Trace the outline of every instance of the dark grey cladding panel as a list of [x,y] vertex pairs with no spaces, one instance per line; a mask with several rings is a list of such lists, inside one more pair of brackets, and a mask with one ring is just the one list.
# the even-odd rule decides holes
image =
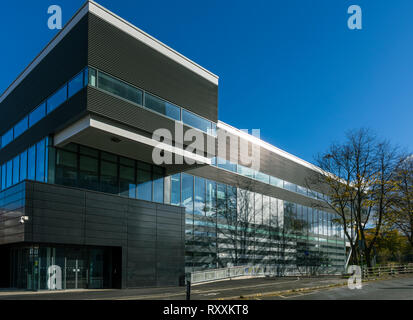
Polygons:
[[89,50],[88,63],[95,67],[155,94],[213,121],[217,121],[218,87],[209,81],[170,59],[124,32],[92,14],[89,14]]
[[269,151],[261,147],[260,154],[260,171],[279,178],[302,186],[306,186],[306,179],[311,176],[315,174],[315,171],[311,169],[279,155],[275,153]]
[[86,89],[83,89],[61,105],[51,113],[45,117],[9,144],[0,150],[0,164],[12,158],[43,138],[60,130],[79,119],[86,114]]
[[[9,129],[11,125],[16,123],[45,99],[58,89],[67,81],[83,68],[87,65],[87,30],[88,20],[86,15],[61,41],[26,77],[6,98],[0,105],[0,135]],[[7,47],[9,50],[14,48]],[[6,60],[1,63],[7,63]]]
[[[261,147],[259,147],[260,149],[259,155],[256,156],[255,160],[260,162],[260,171],[267,174],[305,187],[307,183],[307,178],[312,176],[317,173],[310,168],[288,159],[278,154]],[[234,162],[242,158],[249,159],[248,157],[241,157],[241,151],[240,147],[233,143],[230,138],[227,138],[225,153],[227,159],[236,158],[231,160]],[[251,143],[240,138],[238,141],[239,144],[243,143],[245,146],[248,142],[249,151],[249,156],[253,155],[251,151]],[[220,154],[223,154],[224,149],[220,145]],[[228,137],[234,138],[235,136],[228,133]],[[316,191],[322,191],[322,187],[321,189]]]

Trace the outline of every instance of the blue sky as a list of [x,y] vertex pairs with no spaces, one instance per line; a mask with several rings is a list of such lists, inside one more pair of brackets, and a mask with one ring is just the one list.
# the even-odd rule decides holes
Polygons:
[[[153,1],[99,0],[101,4],[219,76],[219,119],[239,128],[261,129],[261,137],[272,144],[311,162],[316,153],[324,151],[332,142],[343,140],[345,131],[353,128],[366,127],[373,129],[376,133],[409,150],[413,150],[412,128],[413,110],[413,0],[352,0],[299,0],[279,1],[207,0]],[[2,44],[0,55],[0,92],[7,87],[57,32],[47,29],[47,7],[56,3],[63,9],[63,23],[67,22],[84,0],[3,1],[0,6],[0,37]],[[352,4],[360,5],[363,13],[363,30],[349,30],[347,26],[347,8]]]

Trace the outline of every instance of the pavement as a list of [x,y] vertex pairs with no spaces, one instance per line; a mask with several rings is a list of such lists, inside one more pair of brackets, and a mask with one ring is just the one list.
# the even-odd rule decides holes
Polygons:
[[355,289],[351,290],[346,286],[316,290],[311,290],[299,292],[291,292],[274,296],[266,296],[259,299],[264,300],[413,300],[413,275],[408,276],[399,276],[395,278],[365,282],[362,285],[362,289]]
[[[332,300],[341,299],[352,300],[375,299],[413,299],[413,275],[405,275],[385,280],[371,281],[362,284],[364,288],[351,290],[347,287],[347,280],[340,277],[327,277],[299,278],[293,277],[244,279],[232,280],[196,285],[191,288],[191,300],[323,300]],[[32,292],[28,291],[0,291],[0,300],[186,300],[186,289],[182,287],[164,287],[162,288],[144,288],[117,290],[113,289],[103,290],[81,290],[47,291]]]

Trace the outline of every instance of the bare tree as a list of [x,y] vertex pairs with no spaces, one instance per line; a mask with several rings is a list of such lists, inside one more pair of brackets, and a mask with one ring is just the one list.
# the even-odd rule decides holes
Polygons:
[[[307,180],[307,186],[312,190],[321,190],[325,196],[320,197],[320,201],[314,202],[313,206],[332,210],[338,214],[346,237],[352,249],[352,263],[357,264],[361,263],[363,254],[368,267],[370,266],[374,245],[380,232],[384,217],[389,212],[393,187],[391,182],[398,159],[397,148],[392,147],[387,141],[381,141],[367,129],[360,129],[355,131],[351,131],[346,134],[346,141],[341,144],[332,144],[325,153],[320,154],[315,160],[321,171],[310,176]],[[375,232],[367,243],[366,241],[366,229],[374,228]]]

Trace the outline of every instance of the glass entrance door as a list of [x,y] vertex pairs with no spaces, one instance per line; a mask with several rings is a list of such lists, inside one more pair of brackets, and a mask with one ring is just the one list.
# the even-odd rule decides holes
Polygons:
[[87,288],[88,268],[87,257],[83,249],[68,249],[66,252],[65,277],[66,289],[76,289]]

